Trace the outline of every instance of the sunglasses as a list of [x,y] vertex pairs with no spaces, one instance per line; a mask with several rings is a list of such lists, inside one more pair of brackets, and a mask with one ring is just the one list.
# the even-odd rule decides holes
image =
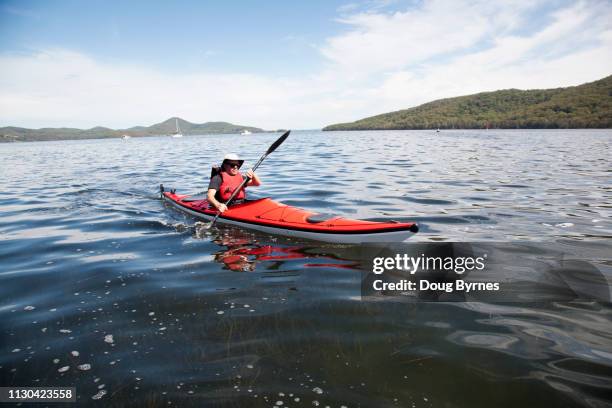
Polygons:
[[232,162],[228,162],[224,163],[227,165],[231,168],[240,168],[240,163]]

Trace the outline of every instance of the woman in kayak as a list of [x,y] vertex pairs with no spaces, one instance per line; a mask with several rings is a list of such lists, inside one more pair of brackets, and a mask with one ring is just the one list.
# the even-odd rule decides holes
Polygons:
[[[250,168],[244,176],[238,171],[244,162],[235,154],[227,154],[224,159],[218,173],[211,178],[208,189],[207,198],[209,203],[211,203],[221,214],[228,209],[226,203],[236,188],[238,188],[245,178],[250,179],[245,186],[257,186],[261,185],[261,181],[257,175]],[[244,186],[235,196],[231,204],[238,204],[242,202],[246,199],[246,194]]]

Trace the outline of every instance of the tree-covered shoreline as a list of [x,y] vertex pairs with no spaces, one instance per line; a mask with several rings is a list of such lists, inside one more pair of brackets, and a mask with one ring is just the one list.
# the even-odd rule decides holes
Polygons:
[[612,128],[612,75],[600,80],[573,87],[536,90],[521,90],[513,89],[482,93],[438,100],[412,108],[369,117],[354,122],[335,124],[326,127],[322,130],[388,130],[411,129],[451,129],[455,128],[470,129],[502,128],[507,129],[517,128],[522,129],[597,128]]

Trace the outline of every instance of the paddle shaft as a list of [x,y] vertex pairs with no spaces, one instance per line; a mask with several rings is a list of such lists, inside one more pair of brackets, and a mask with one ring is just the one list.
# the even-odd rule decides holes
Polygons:
[[[261,157],[258,161],[252,168],[253,171],[255,171],[265,159],[270,154],[279,146],[280,146],[289,135],[290,131],[286,131],[279,139],[277,139],[270,147]],[[250,178],[245,178],[242,182],[232,193],[228,200],[224,204],[229,206],[230,203],[238,193],[250,180]],[[216,222],[221,213],[222,212],[217,212],[209,227],[212,227]]]

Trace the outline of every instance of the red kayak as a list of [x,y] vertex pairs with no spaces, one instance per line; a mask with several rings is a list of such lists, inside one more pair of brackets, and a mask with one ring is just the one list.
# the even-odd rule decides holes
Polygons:
[[[218,222],[261,231],[266,233],[296,237],[328,242],[342,243],[391,242],[403,241],[419,231],[416,223],[382,222],[349,219],[341,217],[319,214],[273,201],[268,197],[230,206],[228,210],[218,217]],[[216,216],[217,210],[209,204],[205,197],[176,194],[174,190],[166,191],[160,186],[162,199],[177,208],[200,219],[211,220]]]

